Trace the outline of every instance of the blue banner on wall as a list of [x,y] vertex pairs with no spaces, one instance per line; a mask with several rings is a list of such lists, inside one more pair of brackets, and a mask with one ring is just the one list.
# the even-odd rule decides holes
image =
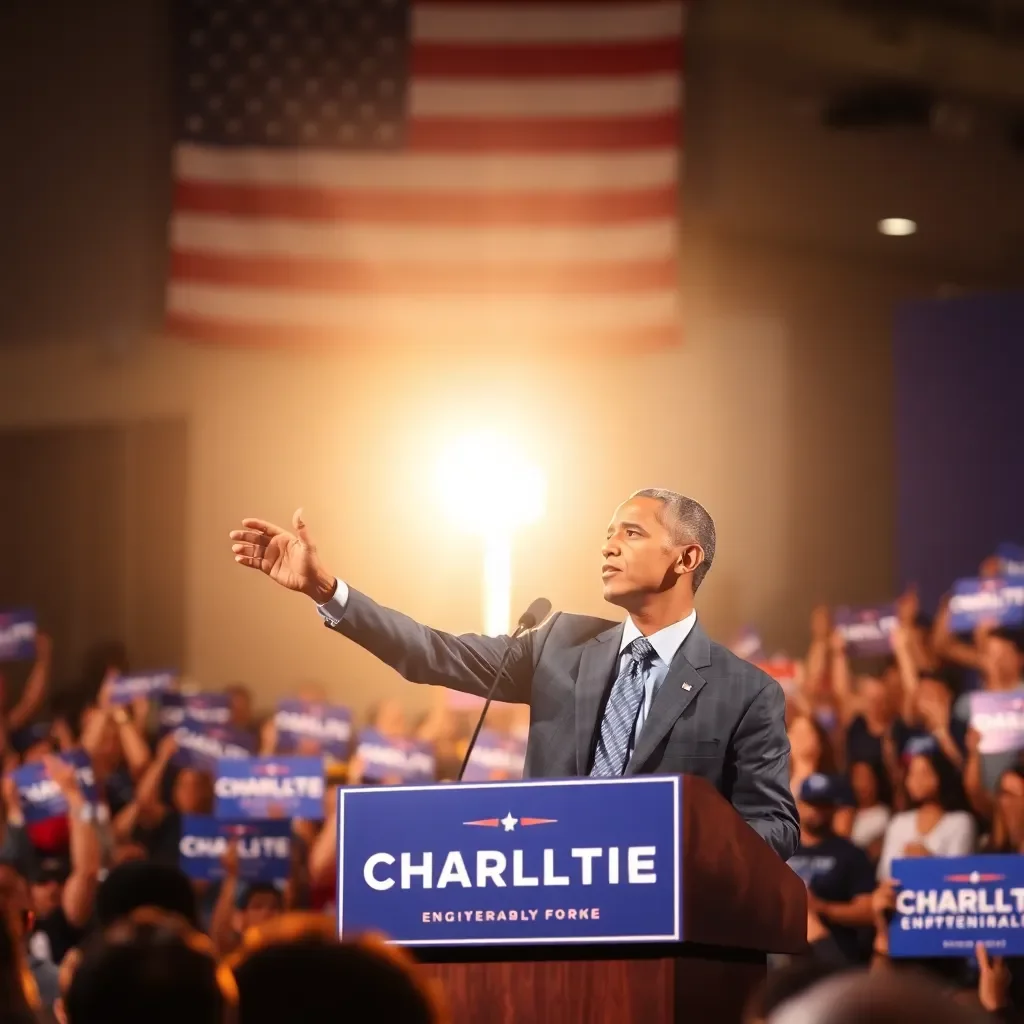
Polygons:
[[272,821],[241,823],[229,823],[204,815],[184,815],[182,819],[182,831],[179,849],[181,869],[192,879],[207,881],[215,881],[224,878],[222,860],[232,839],[236,840],[240,879],[249,882],[270,882],[287,880],[290,874],[291,846],[291,823],[287,821]]
[[278,753],[287,754],[300,753],[305,754],[322,753],[343,761],[349,756],[352,737],[351,711],[345,707],[304,700],[281,700],[278,705],[275,721]]
[[1016,628],[1024,624],[1024,577],[1004,577],[988,579],[971,578],[956,580],[949,602],[949,629],[955,633],[971,633],[981,622],[990,621],[1002,627]]
[[35,656],[35,641],[37,629],[35,613],[28,609],[7,609],[0,612],[0,661],[33,660]]
[[411,784],[435,780],[436,767],[434,755],[430,744],[407,739],[394,739],[386,737],[375,729],[365,729],[360,734],[355,756],[362,762],[364,780],[374,782],[387,782]]
[[168,670],[158,672],[136,673],[120,676],[111,684],[110,699],[114,705],[126,705],[138,698],[149,698],[166,693],[173,688],[177,673]]
[[[35,762],[17,769],[11,775],[18,789],[21,806],[27,824],[67,816],[68,808],[67,802],[56,783],[49,775],[43,763]],[[56,756],[74,767],[79,786],[86,802],[95,803],[97,799],[94,774],[89,758],[84,750],[73,750]]]
[[853,656],[870,657],[891,654],[891,634],[897,622],[897,616],[892,604],[882,606],[857,608],[841,607],[836,609],[834,615],[835,626],[845,639],[848,650]]
[[526,752],[526,740],[502,734],[492,730],[482,729],[467,764],[464,780],[470,782],[478,782],[492,780],[516,780],[522,778]]
[[1024,857],[1009,855],[994,855],[957,858],[913,858],[894,860],[891,875],[900,882],[896,900],[896,914],[890,926],[889,951],[891,957],[962,957],[971,955],[978,941],[998,955],[1018,956],[1024,953]]
[[344,937],[368,930],[381,930],[397,943],[412,946],[681,941],[681,925],[679,777],[642,776],[628,779],[517,782],[444,786],[347,788],[339,789],[338,928]]
[[323,819],[324,774],[323,759],[318,757],[253,757],[244,759],[224,760],[218,763],[215,784],[215,814],[218,819],[240,821],[282,818]]
[[255,751],[257,742],[255,737],[248,733],[230,726],[209,726],[196,722],[187,716],[182,724],[173,731],[179,748],[174,757],[174,763],[180,767],[197,768],[204,771],[212,771],[219,759],[250,757]]

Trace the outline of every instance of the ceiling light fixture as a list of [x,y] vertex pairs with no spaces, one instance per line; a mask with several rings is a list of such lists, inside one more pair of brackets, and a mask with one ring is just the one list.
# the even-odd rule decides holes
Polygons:
[[915,221],[906,218],[893,217],[880,220],[877,225],[879,232],[884,235],[898,237],[911,235],[917,232],[917,225]]

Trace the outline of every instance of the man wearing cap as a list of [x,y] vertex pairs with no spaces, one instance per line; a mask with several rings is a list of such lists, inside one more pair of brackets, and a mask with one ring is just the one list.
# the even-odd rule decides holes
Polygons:
[[787,862],[808,886],[808,906],[810,918],[827,929],[839,954],[849,963],[865,962],[870,955],[872,915],[871,895],[875,885],[873,869],[865,853],[846,838],[836,835],[833,829],[833,820],[837,808],[854,802],[844,777],[814,773],[807,777],[800,788],[797,804],[801,826],[800,842],[796,854]]

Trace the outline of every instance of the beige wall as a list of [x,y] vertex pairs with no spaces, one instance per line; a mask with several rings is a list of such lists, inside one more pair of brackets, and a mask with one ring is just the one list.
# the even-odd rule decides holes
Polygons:
[[[602,613],[596,566],[603,528],[614,505],[637,486],[665,485],[693,493],[718,519],[719,557],[701,596],[701,609],[717,633],[738,621],[763,619],[779,633],[785,567],[793,558],[787,520],[792,514],[791,340],[785,324],[769,316],[725,312],[690,331],[681,349],[663,354],[527,368],[452,370],[428,359],[394,365],[368,359],[204,349],[156,342],[121,360],[82,346],[0,350],[0,428],[185,416],[188,426],[186,672],[211,685],[242,678],[266,699],[308,678],[324,680],[341,697],[359,706],[391,692],[426,701],[346,641],[322,628],[308,602],[233,564],[226,534],[244,514],[284,520],[302,503],[328,563],[355,586],[436,626],[458,631],[480,629],[479,546],[449,527],[432,499],[432,460],[443,439],[469,425],[488,424],[516,435],[543,466],[549,481],[548,514],[520,536],[515,554],[514,607],[544,594],[559,608]],[[161,558],[160,536],[152,537],[152,559]]]

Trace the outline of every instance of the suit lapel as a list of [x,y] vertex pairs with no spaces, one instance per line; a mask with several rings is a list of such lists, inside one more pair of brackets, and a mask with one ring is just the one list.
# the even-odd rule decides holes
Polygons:
[[673,658],[669,670],[656,695],[624,774],[628,776],[638,774],[678,719],[707,682],[698,670],[710,666],[710,641],[697,621]]
[[589,771],[591,754],[595,746],[601,708],[607,691],[614,678],[623,626],[619,624],[594,637],[584,646],[575,689],[576,766],[578,775],[585,776]]

